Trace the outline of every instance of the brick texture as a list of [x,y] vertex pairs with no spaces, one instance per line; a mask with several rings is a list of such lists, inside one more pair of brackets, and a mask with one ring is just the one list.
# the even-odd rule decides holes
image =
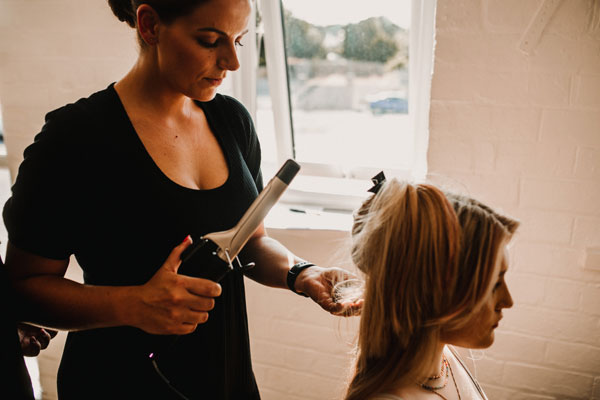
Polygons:
[[[430,135],[431,146],[428,156],[429,174],[437,182],[442,177],[476,195],[518,217],[523,224],[512,248],[511,268],[506,278],[515,300],[515,308],[506,311],[496,342],[479,363],[479,378],[492,399],[580,399],[599,398],[600,274],[591,268],[585,268],[586,252],[600,245],[600,81],[600,33],[588,25],[592,4],[588,0],[563,1],[546,27],[538,45],[529,56],[518,50],[520,38],[543,1],[485,0],[477,4],[481,12],[462,13],[448,11],[455,5],[452,0],[439,0],[435,71],[433,78]],[[476,166],[475,154],[465,154],[469,149],[483,148],[494,160],[493,168]],[[507,62],[498,61],[500,54]],[[496,66],[486,64],[493,59]],[[449,22],[459,16],[461,21]]]

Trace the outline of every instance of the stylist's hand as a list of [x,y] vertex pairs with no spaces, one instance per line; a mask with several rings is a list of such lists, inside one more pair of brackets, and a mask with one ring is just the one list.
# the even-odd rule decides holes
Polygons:
[[296,290],[306,294],[324,309],[332,314],[340,316],[347,316],[360,315],[363,302],[362,298],[356,301],[337,302],[334,296],[333,289],[335,284],[341,281],[345,281],[350,279],[355,280],[356,276],[348,271],[338,268],[324,268],[316,266],[311,267],[303,270],[299,275],[296,281],[295,286]]
[[188,334],[194,331],[198,325],[207,321],[209,317],[209,312],[215,305],[214,297],[221,295],[221,289],[220,285],[210,280],[177,274],[181,261],[180,257],[182,253],[192,242],[189,235],[180,245],[174,248],[162,266],[148,282],[141,286],[140,297],[138,304],[136,326],[145,331],[152,334],[168,334],[179,335]]
[[23,323],[18,323],[18,334],[23,354],[28,357],[34,357],[39,355],[40,351],[47,348],[51,339],[57,335],[57,331],[43,328]]

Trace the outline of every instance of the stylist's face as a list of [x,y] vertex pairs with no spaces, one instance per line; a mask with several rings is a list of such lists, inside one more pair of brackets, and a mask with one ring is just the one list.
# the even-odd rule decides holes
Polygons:
[[486,348],[492,345],[494,341],[494,332],[502,318],[502,309],[513,307],[513,301],[504,278],[508,266],[506,245],[503,245],[500,250],[500,254],[495,264],[493,280],[488,290],[488,294],[479,308],[471,314],[468,321],[462,329],[442,333],[442,340],[447,343],[467,348]]
[[237,48],[246,32],[251,10],[251,6],[248,0],[211,0],[200,5],[189,15],[178,18],[168,25],[159,24],[158,37],[156,48],[159,74],[170,88],[191,98],[201,101],[210,101],[215,95],[216,91],[228,72],[237,70],[240,66],[237,54]]

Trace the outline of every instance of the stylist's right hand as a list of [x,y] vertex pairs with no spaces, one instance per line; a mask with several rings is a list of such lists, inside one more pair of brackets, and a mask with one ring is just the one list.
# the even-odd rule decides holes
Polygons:
[[189,235],[180,245],[174,248],[162,266],[148,282],[141,286],[139,307],[137,315],[138,320],[136,326],[149,333],[154,334],[182,335],[192,333],[198,325],[207,321],[209,316],[208,312],[214,307],[214,297],[221,295],[221,286],[211,280],[180,275],[177,272],[181,262],[180,255],[193,242]]

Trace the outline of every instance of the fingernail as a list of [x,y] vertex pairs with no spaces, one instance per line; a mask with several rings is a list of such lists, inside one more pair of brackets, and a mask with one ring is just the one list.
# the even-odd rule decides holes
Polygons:
[[187,235],[183,241],[182,243],[184,243],[190,241],[191,241],[191,236],[189,235]]

